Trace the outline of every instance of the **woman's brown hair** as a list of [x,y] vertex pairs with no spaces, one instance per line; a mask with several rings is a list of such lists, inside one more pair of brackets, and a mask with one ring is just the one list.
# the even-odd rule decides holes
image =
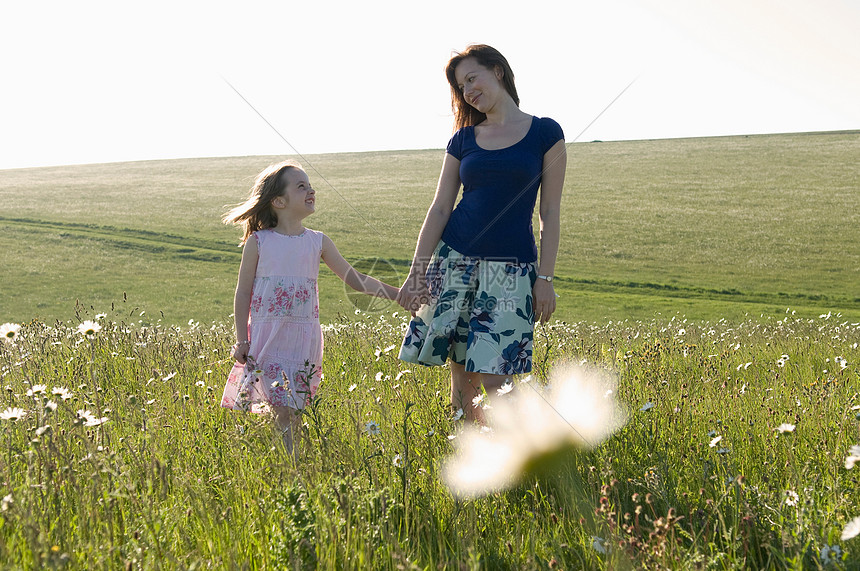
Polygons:
[[451,89],[452,107],[455,118],[454,127],[455,131],[463,127],[476,125],[485,120],[486,115],[467,103],[455,77],[455,69],[463,60],[470,57],[475,59],[480,65],[488,69],[501,71],[502,76],[501,80],[505,89],[518,107],[519,105],[519,98],[516,90],[513,71],[504,56],[496,49],[484,44],[474,44],[469,46],[462,52],[456,53],[449,61],[446,67],[446,75]]
[[271,204],[274,199],[283,195],[286,189],[286,181],[283,176],[286,171],[292,169],[303,170],[300,164],[293,160],[287,160],[267,167],[257,176],[248,198],[245,202],[233,208],[224,215],[222,219],[225,224],[232,224],[241,225],[243,229],[243,235],[240,245],[244,244],[254,231],[275,227],[278,222],[277,216]]

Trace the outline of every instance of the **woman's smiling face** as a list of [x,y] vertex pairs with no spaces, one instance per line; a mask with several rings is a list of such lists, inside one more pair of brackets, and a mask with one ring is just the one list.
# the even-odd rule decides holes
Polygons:
[[457,83],[467,104],[484,113],[493,108],[497,100],[499,93],[505,91],[500,79],[499,72],[482,66],[475,58],[467,57],[456,66],[454,73]]

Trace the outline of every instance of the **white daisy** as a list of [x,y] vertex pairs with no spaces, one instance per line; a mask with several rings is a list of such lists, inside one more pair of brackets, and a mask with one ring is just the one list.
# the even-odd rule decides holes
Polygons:
[[488,434],[471,425],[455,441],[457,452],[445,462],[442,472],[444,481],[454,494],[461,497],[475,497],[506,488],[528,476],[555,465],[574,449],[586,449],[596,446],[625,423],[624,415],[612,399],[605,398],[608,381],[595,372],[572,368],[553,375],[553,386],[551,390],[529,385],[521,388],[495,406],[492,421],[493,431]]
[[99,324],[90,320],[86,320],[77,327],[77,332],[82,335],[88,338],[94,338],[97,333],[102,329],[102,326]]
[[19,332],[21,328],[21,325],[14,323],[5,323],[0,326],[0,337],[6,342],[14,342],[17,337]]
[[73,398],[73,394],[69,390],[64,387],[55,387],[51,392],[52,395],[60,397],[64,401],[68,400]]
[[795,492],[791,490],[787,490],[786,493],[785,504],[789,506],[796,506],[799,500],[799,495]]
[[713,448],[722,440],[722,436],[720,435],[721,436],[717,436],[710,441],[709,447]]
[[20,408],[16,407],[10,407],[0,413],[0,419],[5,420],[13,421],[17,421],[23,418],[27,415],[26,411]]
[[654,407],[653,403],[649,401],[639,410],[642,412],[646,412],[650,410]]
[[26,393],[27,396],[38,396],[46,394],[47,386],[43,384],[38,384],[32,386]]
[[365,423],[364,431],[370,435],[375,436],[381,433],[381,429],[379,425],[374,421],[369,421]]
[[505,395],[511,392],[514,386],[512,381],[508,380],[497,390],[497,394],[501,396],[501,395]]
[[787,423],[783,423],[773,430],[777,431],[782,434],[783,433],[789,433],[793,432],[795,428],[794,424]]
[[845,469],[853,469],[854,465],[858,462],[860,462],[860,446],[855,445],[850,447],[849,451],[849,455],[845,458]]
[[853,538],[860,534],[860,516],[853,519],[849,522],[845,526],[840,537],[841,541],[845,541]]
[[397,468],[401,468],[403,464],[402,458],[402,454],[398,454],[393,457],[392,462],[393,466]]

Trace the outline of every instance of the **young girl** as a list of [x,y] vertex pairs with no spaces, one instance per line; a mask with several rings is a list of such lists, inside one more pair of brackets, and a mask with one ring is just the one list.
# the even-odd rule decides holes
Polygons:
[[358,272],[344,259],[328,235],[303,227],[303,220],[315,211],[315,193],[304,170],[296,161],[285,161],[266,168],[257,178],[247,201],[228,212],[223,221],[243,226],[243,251],[234,303],[236,342],[231,353],[236,362],[227,380],[221,403],[222,407],[243,411],[264,412],[271,410],[286,447],[291,453],[298,444],[301,412],[320,384],[323,341],[319,319],[317,279],[320,259],[349,286],[355,290],[388,299],[396,298],[398,289]]

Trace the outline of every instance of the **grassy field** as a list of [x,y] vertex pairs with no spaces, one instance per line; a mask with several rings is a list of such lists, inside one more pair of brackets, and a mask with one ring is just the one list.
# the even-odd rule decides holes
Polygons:
[[[538,476],[526,476],[513,488],[472,499],[457,499],[441,481],[442,468],[464,435],[447,406],[447,369],[411,367],[395,358],[404,319],[363,313],[326,329],[325,380],[305,418],[303,442],[296,462],[284,455],[268,417],[223,411],[217,406],[229,364],[230,325],[170,327],[129,324],[118,315],[101,316],[102,329],[90,340],[76,331],[77,322],[56,325],[28,322],[14,344],[0,342],[0,363],[5,389],[0,397],[0,562],[2,569],[356,569],[502,569],[860,569],[860,538],[839,536],[860,513],[858,476],[844,463],[860,440],[858,377],[860,327],[831,316],[691,324],[676,320],[545,326],[537,330],[535,384],[563,382],[555,375],[564,361],[582,362],[617,380],[613,395],[629,416],[624,427],[597,448],[571,452]],[[533,385],[520,385],[509,395],[488,397],[496,405]]]
[[[650,318],[672,316],[711,320],[782,315],[789,309],[807,317],[830,311],[859,319],[860,221],[857,160],[860,137],[857,132],[570,144],[563,208],[562,237],[558,266],[559,318],[568,322]],[[219,321],[230,315],[239,255],[237,230],[219,223],[226,206],[243,200],[255,174],[279,157],[247,157],[143,162],[0,171],[0,263],[4,269],[0,316],[7,321],[69,319],[77,301],[97,312],[121,307],[145,320],[170,324]],[[348,259],[396,284],[405,272],[441,166],[441,150],[308,156],[310,178],[318,190],[318,211],[307,224],[330,235]],[[354,312],[354,303],[332,272],[321,269],[322,318],[326,322]],[[367,310],[366,299],[356,303]]]
[[[487,569],[860,569],[860,505],[856,461],[860,462],[860,321],[857,132],[570,145],[559,265],[560,321],[536,327],[534,379],[506,395],[486,395],[496,408],[538,386],[565,386],[564,364],[579,362],[615,384],[607,395],[625,411],[626,423],[603,443],[557,456],[550,470],[532,454],[516,485],[475,498],[458,498],[443,482],[444,468],[468,437],[448,406],[448,369],[410,366],[396,359],[406,320],[399,308],[349,296],[330,271],[323,270],[321,282],[325,345],[323,385],[304,417],[303,440],[296,460],[284,454],[269,417],[228,412],[218,406],[230,362],[232,291],[238,267],[237,230],[218,223],[226,205],[241,201],[253,177],[275,157],[166,161],[0,171],[0,263],[4,269],[0,321],[24,324],[0,342],[0,569],[207,569]],[[405,271],[439,171],[440,150],[313,156],[310,175],[319,192],[318,211],[308,224],[329,234],[349,260],[395,284]],[[86,319],[100,323],[89,338],[76,329]],[[488,438],[506,443],[502,426]]]

